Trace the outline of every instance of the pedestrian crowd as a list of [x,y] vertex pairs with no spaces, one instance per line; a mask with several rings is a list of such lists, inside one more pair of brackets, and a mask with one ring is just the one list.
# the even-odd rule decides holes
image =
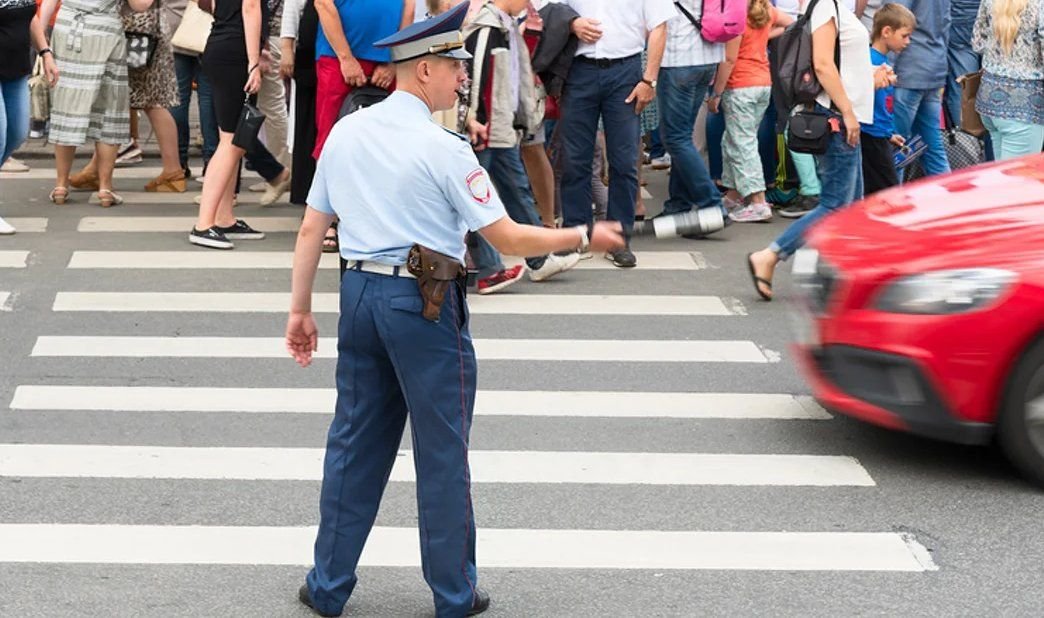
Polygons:
[[[748,257],[757,294],[770,300],[774,266],[797,250],[809,225],[838,208],[914,176],[942,174],[971,162],[1040,152],[1044,143],[1044,0],[542,0],[472,0],[462,35],[472,57],[457,109],[434,114],[444,128],[467,136],[513,221],[527,225],[571,227],[601,218],[621,223],[628,238],[643,226],[647,207],[642,198],[644,167],[671,171],[661,217],[704,214],[721,225],[677,228],[688,237],[700,238],[732,223],[759,223],[777,216],[799,220],[767,248]],[[396,89],[390,51],[374,44],[426,15],[439,15],[466,0],[0,0],[0,48],[9,60],[0,69],[3,170],[28,169],[10,156],[32,130],[54,144],[57,175],[49,200],[60,206],[91,190],[103,208],[125,201],[113,188],[114,168],[142,162],[139,111],[149,120],[161,157],[162,171],[143,187],[147,192],[182,193],[202,181],[198,218],[188,237],[193,245],[221,249],[266,236],[235,215],[244,164],[265,180],[244,188],[261,193],[260,204],[305,203],[327,135],[341,116]],[[574,253],[533,256],[510,268],[482,235],[472,234],[467,244],[479,294],[497,292],[523,279],[545,281],[591,256]],[[818,98],[795,108],[782,79],[788,59],[782,45],[787,27],[809,30]],[[790,143],[796,108],[825,117],[832,129],[818,151]],[[194,139],[188,108],[196,92],[203,167],[194,178],[188,155]],[[955,147],[970,143],[960,129],[978,123],[971,160],[955,160]],[[638,264],[629,244],[604,256],[621,269]],[[84,167],[73,170],[76,149],[92,141],[94,155]],[[324,250],[338,252],[337,222],[327,233]],[[0,234],[15,230],[0,219]]]

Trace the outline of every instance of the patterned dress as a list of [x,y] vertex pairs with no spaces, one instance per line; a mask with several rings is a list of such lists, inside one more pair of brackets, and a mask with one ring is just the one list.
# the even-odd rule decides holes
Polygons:
[[126,58],[126,42],[119,13],[119,0],[64,0],[58,13],[52,38],[52,46],[56,61],[62,73],[52,97],[50,141],[57,145],[78,146],[89,140],[116,145],[126,143],[129,136],[129,95]]
[[[129,69],[130,107],[134,109],[146,109],[158,107],[170,108],[180,104],[180,96],[178,92],[170,30],[166,19],[162,17],[161,0],[155,0],[148,10],[137,15],[143,23],[149,24],[148,33],[157,37],[154,59],[149,66],[135,69]],[[124,23],[126,28],[128,21],[125,16]]]

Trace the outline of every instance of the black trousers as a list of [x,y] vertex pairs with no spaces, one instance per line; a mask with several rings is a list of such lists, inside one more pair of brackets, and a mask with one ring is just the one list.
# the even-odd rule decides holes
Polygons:
[[888,138],[875,137],[863,132],[860,139],[864,182],[864,196],[898,185],[899,181],[897,172],[894,165],[894,153],[893,146]]

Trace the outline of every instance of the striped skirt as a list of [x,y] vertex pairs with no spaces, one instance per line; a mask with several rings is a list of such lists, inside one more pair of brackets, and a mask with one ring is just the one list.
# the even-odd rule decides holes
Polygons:
[[126,58],[126,40],[123,34],[80,27],[82,31],[76,32],[74,23],[64,20],[60,14],[53,33],[52,45],[61,76],[52,94],[50,141],[57,145],[76,146],[84,144],[87,140],[118,145],[126,143],[129,138],[129,94]]

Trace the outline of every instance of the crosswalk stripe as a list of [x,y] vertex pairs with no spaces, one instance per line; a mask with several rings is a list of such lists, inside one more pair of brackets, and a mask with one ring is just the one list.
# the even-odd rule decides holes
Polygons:
[[[471,314],[558,315],[632,315],[683,316],[728,316],[737,315],[720,298],[711,296],[574,295],[506,295],[474,296],[468,300]],[[187,312],[286,313],[290,305],[290,293],[206,293],[58,292],[53,305],[53,311],[158,312]],[[339,295],[335,293],[318,293],[313,295],[312,310],[317,313],[337,313],[339,309]]]
[[14,227],[15,227],[18,233],[42,233],[47,231],[48,219],[41,217],[6,217],[6,221]]
[[[74,269],[176,269],[180,270],[203,269],[292,269],[293,254],[289,252],[259,251],[240,251],[218,252],[199,249],[180,251],[75,251],[67,268]],[[701,254],[693,252],[636,252],[639,270],[698,270],[706,268],[706,263]],[[586,270],[604,270],[617,269],[609,261],[597,256],[589,260],[582,260],[576,268]],[[339,268],[339,263],[336,254],[323,254],[320,266],[324,268]]]
[[[124,203],[129,206],[187,206],[198,207],[194,201],[201,191],[201,186],[189,186],[187,191],[180,193],[155,193],[136,190],[127,190],[123,188],[128,185],[116,181],[118,195],[124,198]],[[243,191],[236,197],[238,205],[255,205],[259,204],[262,193]],[[272,207],[286,207],[288,195],[284,195],[280,202],[274,203]],[[95,193],[88,193],[89,199],[82,200],[93,204],[99,203]]]
[[21,250],[0,250],[0,268],[26,268],[29,251]]
[[[114,179],[118,184],[120,180],[131,179],[142,179],[149,180],[163,173],[163,167],[147,166],[118,167],[114,172]],[[53,167],[34,167],[26,172],[0,172],[0,180],[54,180],[56,173]],[[196,183],[196,187],[202,186]]]
[[6,304],[11,295],[11,293],[7,291],[0,291],[0,310],[5,310]]
[[[480,360],[627,362],[734,362],[759,363],[778,362],[780,356],[775,353],[766,354],[754,342],[720,340],[706,341],[560,340],[556,339],[476,339],[473,344]],[[224,358],[288,358],[284,339],[252,337],[144,337],[122,336],[40,336],[37,341],[31,356],[48,357]],[[321,338],[315,358],[335,358],[337,351],[335,338]]]
[[[478,390],[475,403],[475,414],[488,416],[737,419],[826,420],[833,418],[809,397],[779,394],[570,391],[502,391]],[[10,405],[11,410],[64,410],[138,412],[210,412],[332,414],[336,400],[336,390],[331,388],[226,388],[20,385],[16,389]]]
[[[497,451],[471,450],[468,455],[472,483],[504,483],[717,486],[874,486],[874,481],[860,463],[852,457],[823,455],[611,452]],[[81,478],[314,481],[322,479],[324,448],[181,447],[23,444],[0,444],[0,476],[34,478]],[[415,482],[412,451],[400,451],[390,478],[396,482]]]
[[[160,232],[166,233],[187,232],[196,224],[196,217],[154,216],[88,216],[81,219],[78,225],[78,231],[88,233],[111,232],[132,232],[137,233]],[[251,227],[266,233],[297,232],[301,223],[301,217],[250,217]]]
[[[922,572],[936,569],[926,548],[907,535],[890,532],[769,532],[498,529],[479,526],[476,531],[477,563],[485,568],[717,570]],[[316,530],[313,526],[286,527],[178,526],[54,524],[1,524],[0,529],[0,563],[195,564],[311,566]],[[419,567],[420,559],[417,528],[377,527],[370,533],[359,564],[365,567]]]

